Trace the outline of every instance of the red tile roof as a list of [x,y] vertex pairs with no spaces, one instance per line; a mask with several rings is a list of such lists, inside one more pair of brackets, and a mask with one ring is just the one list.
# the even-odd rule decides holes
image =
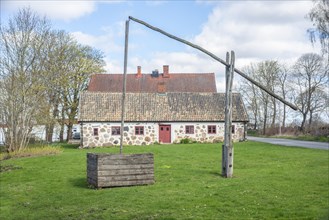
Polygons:
[[[158,90],[165,90],[165,92],[217,92],[216,85],[215,77],[214,73],[170,73],[168,78],[162,76],[164,75],[160,73],[158,77],[154,77],[150,74],[141,74],[137,76],[136,74],[127,74],[127,82],[126,86],[127,92],[144,92],[149,93],[158,92]],[[123,74],[93,74],[88,87],[88,91],[93,92],[122,92],[123,82]]]

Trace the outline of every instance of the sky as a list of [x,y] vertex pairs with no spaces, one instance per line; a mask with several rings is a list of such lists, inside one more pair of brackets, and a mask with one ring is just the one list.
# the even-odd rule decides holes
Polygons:
[[[319,45],[313,46],[310,42],[307,29],[312,27],[312,23],[305,17],[313,5],[312,1],[203,1],[199,0],[193,1],[80,1],[27,1],[1,0],[1,25],[7,25],[9,20],[20,8],[29,7],[40,15],[50,19],[54,29],[64,30],[72,34],[78,42],[91,46],[104,52],[106,64],[105,69],[107,73],[123,73],[125,26],[125,21],[131,16],[144,21],[165,31],[203,47],[222,59],[225,59],[226,52],[233,50],[236,57],[235,66],[240,69],[252,63],[268,60],[276,60],[280,62],[290,64],[294,62],[302,55],[306,53],[320,53]],[[224,66],[201,52],[145,27],[138,23],[129,21],[128,73],[135,73],[138,65],[142,67],[142,73],[150,73],[157,68],[161,74],[163,65],[169,65],[170,73],[215,73],[218,92],[224,92],[225,88],[224,77]],[[235,82],[239,82],[240,78],[235,76]]]

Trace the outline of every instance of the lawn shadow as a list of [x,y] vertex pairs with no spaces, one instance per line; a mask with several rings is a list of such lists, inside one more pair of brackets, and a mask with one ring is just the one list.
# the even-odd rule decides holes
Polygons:
[[222,175],[223,174],[217,171],[209,171],[209,174],[213,175],[213,176],[221,178],[226,178]]
[[69,180],[74,187],[83,188],[88,189],[89,187],[87,181],[87,179],[85,178],[80,177],[78,178],[72,178]]
[[79,148],[79,144],[75,144],[63,143],[59,143],[61,144],[57,144],[60,145],[62,148],[67,149],[78,149]]

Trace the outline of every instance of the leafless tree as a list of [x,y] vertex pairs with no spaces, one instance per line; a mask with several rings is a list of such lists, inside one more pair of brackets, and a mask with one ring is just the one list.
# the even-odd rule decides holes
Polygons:
[[45,62],[45,57],[42,51],[45,41],[49,35],[50,31],[49,21],[44,18],[41,18],[28,8],[19,11],[16,16],[9,20],[9,26],[1,26],[1,33],[0,46],[1,50],[0,57],[1,55],[0,86],[0,112],[1,122],[7,126],[5,132],[6,146],[8,151],[20,150],[26,147],[28,142],[30,133],[40,112],[40,106],[43,101],[44,93],[44,86],[40,76],[42,73],[42,66]]
[[299,58],[294,66],[292,82],[294,86],[294,95],[295,103],[298,107],[298,111],[302,114],[302,118],[301,127],[302,131],[305,131],[306,123],[308,117],[309,119],[309,126],[311,126],[313,114],[318,111],[324,110],[323,109],[324,104],[318,103],[326,100],[319,98],[326,87],[328,82],[328,71],[325,67],[325,63],[322,57],[316,54],[310,53],[303,55]]
[[40,18],[36,13],[32,12],[28,7],[19,11],[17,15],[10,19],[8,27],[4,26],[1,27],[0,52],[1,59],[0,82],[0,123],[6,125],[5,134],[6,146],[8,151],[14,151],[23,149],[27,146],[33,126],[38,125],[46,125],[46,138],[50,143],[52,140],[54,125],[58,122],[64,127],[65,122],[69,129],[68,138],[70,138],[73,123],[77,115],[79,96],[79,92],[86,88],[90,74],[96,72],[101,72],[104,65],[103,54],[93,48],[79,44],[72,36],[65,32],[51,29],[50,22],[45,18]]
[[[274,127],[277,119],[277,101],[268,94],[253,85],[245,80],[240,83],[240,90],[247,104],[247,109],[252,117],[255,123],[254,128],[258,127],[258,123],[262,128],[262,133],[265,134],[267,127]],[[279,65],[277,61],[266,61],[255,64],[252,64],[244,69],[248,75],[262,84],[272,92],[276,92],[276,87],[278,83]]]
[[[277,80],[278,87],[277,91],[279,95],[280,94],[283,99],[288,100],[289,98],[289,94],[291,90],[287,84],[288,84],[288,79],[290,71],[291,72],[289,67],[285,64],[279,64],[279,68]],[[282,127],[286,127],[286,121],[287,115],[286,117],[287,111],[287,106],[283,104],[282,126]]]
[[[259,93],[260,91],[258,87],[246,80],[243,80],[239,85],[239,90],[246,104],[247,111],[251,122],[253,123],[253,129],[255,130],[257,129],[259,125],[260,117],[259,112],[260,112],[259,108],[260,102],[258,98]],[[249,64],[251,65],[245,67],[243,71],[249,76],[254,78],[256,74],[256,68],[257,68],[256,64]]]
[[312,28],[308,29],[308,34],[309,32],[311,43],[315,43],[317,39],[320,41],[322,49],[322,53],[327,55],[329,59],[328,53],[329,55],[329,1],[327,0],[313,0],[314,4],[313,8],[312,8],[307,16],[313,23],[314,28]]

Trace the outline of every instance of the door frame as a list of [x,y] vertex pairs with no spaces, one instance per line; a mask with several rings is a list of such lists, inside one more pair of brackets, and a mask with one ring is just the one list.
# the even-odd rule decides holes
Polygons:
[[159,122],[159,144],[160,142],[160,136],[161,126],[165,126],[170,128],[169,133],[169,142],[161,142],[165,144],[171,143],[172,139],[171,130],[172,127],[171,124],[160,124]]

